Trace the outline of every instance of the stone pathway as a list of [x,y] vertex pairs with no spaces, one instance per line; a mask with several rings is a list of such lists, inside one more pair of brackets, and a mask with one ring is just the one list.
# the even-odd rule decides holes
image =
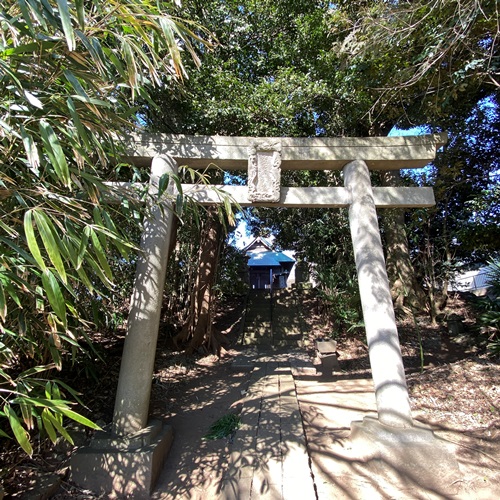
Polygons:
[[[293,377],[287,356],[271,355],[258,357],[251,375],[251,382],[241,414],[241,425],[235,436],[230,457],[228,469],[223,480],[220,499],[249,499],[253,498],[274,500],[299,498],[304,499],[316,499],[315,489],[310,467],[305,438]],[[242,366],[241,362],[236,361],[235,367]],[[243,366],[248,366],[248,360],[244,360]]]
[[272,296],[268,290],[253,290],[249,293],[243,331],[242,345],[252,345],[282,347],[296,347],[302,339],[302,330],[301,311],[297,304],[297,298],[293,291],[286,289],[272,291]]
[[[324,377],[319,373],[304,350],[288,345],[282,348],[273,347],[270,328],[265,327],[233,361],[233,369],[248,376],[249,382],[240,414],[241,424],[224,453],[206,460],[194,449],[196,473],[192,479],[187,468],[181,486],[174,490],[166,487],[152,498],[171,499],[263,500],[398,499],[495,499],[487,482],[481,483],[478,478],[467,472],[470,468],[470,457],[461,453],[460,467],[464,469],[458,477],[455,470],[448,470],[433,457],[427,455],[415,461],[409,443],[394,453],[372,441],[354,440],[351,431],[352,424],[377,415],[372,379],[369,372],[349,373],[336,371],[333,377]],[[251,328],[245,328],[245,333],[258,331],[258,322],[268,308],[260,304],[255,315],[249,314]],[[458,456],[458,449],[436,432],[441,446],[448,449],[450,456]],[[293,327],[283,329],[286,340],[297,341],[290,336],[297,335],[296,322]],[[284,307],[290,297],[282,297],[282,312],[291,311],[291,307]],[[288,324],[281,314],[282,325]],[[297,319],[296,308],[291,315]]]

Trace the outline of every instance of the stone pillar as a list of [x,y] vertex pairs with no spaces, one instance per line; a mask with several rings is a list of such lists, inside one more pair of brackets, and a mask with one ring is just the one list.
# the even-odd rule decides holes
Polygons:
[[395,427],[404,428],[412,426],[412,420],[409,399],[389,283],[386,269],[373,194],[368,167],[364,161],[356,160],[347,164],[343,169],[345,186],[350,192],[352,199],[349,209],[349,220],[359,284],[364,319],[367,338],[379,420],[383,424]]
[[[171,209],[171,203],[164,194],[161,200],[156,200],[160,179],[165,175],[177,174],[177,165],[174,159],[168,156],[154,157],[152,161],[149,194],[152,203],[150,212],[145,223],[140,245],[141,253],[138,259],[127,330],[121,365],[113,418],[113,432],[117,435],[135,434],[147,425],[152,380],[168,254],[173,219],[174,215]],[[171,179],[166,192],[172,194],[174,185]]]

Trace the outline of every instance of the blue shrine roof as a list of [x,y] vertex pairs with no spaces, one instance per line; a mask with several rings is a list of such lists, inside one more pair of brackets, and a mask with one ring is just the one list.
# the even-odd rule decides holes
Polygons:
[[292,263],[296,261],[294,259],[286,255],[282,252],[268,251],[260,251],[256,252],[248,252],[249,259],[248,264],[251,267],[259,266],[272,267],[278,267],[285,263]]

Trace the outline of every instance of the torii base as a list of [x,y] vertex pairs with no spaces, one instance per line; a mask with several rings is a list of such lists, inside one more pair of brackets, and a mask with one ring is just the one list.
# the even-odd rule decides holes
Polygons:
[[149,499],[163,466],[166,457],[173,441],[173,430],[171,426],[165,425],[158,421],[151,421],[147,427],[136,434],[124,437],[111,435],[105,432],[97,432],[90,445],[79,449],[71,458],[71,480],[79,486],[100,494],[111,494],[121,497],[131,497],[139,499]]
[[397,428],[384,425],[374,418],[366,417],[361,421],[355,421],[351,423],[351,439],[354,453],[363,455],[363,460],[373,474],[383,477],[386,481],[405,485],[410,489],[420,485],[425,486],[426,490],[433,491],[438,495],[448,496],[458,493],[458,485],[460,474],[458,463],[449,444],[445,441],[435,436],[430,428],[418,423],[410,428]]

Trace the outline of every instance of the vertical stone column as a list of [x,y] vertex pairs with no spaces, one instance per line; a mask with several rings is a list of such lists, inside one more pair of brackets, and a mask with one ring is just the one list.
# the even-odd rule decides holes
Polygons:
[[378,414],[380,422],[386,425],[403,428],[412,426],[412,420],[409,399],[389,283],[386,269],[373,194],[368,167],[364,161],[356,160],[346,165],[343,170],[345,187],[350,191],[352,199],[349,209],[349,220],[359,284],[364,319],[375,391]]
[[121,365],[113,418],[113,432],[118,435],[132,434],[144,428],[147,424],[151,389],[163,293],[173,219],[172,204],[166,197],[173,192],[174,185],[171,179],[168,187],[161,200],[157,200],[159,183],[163,175],[176,175],[178,167],[173,157],[154,157],[152,161],[149,194],[152,206],[144,226],[140,247],[141,251],[138,259],[127,330]]

